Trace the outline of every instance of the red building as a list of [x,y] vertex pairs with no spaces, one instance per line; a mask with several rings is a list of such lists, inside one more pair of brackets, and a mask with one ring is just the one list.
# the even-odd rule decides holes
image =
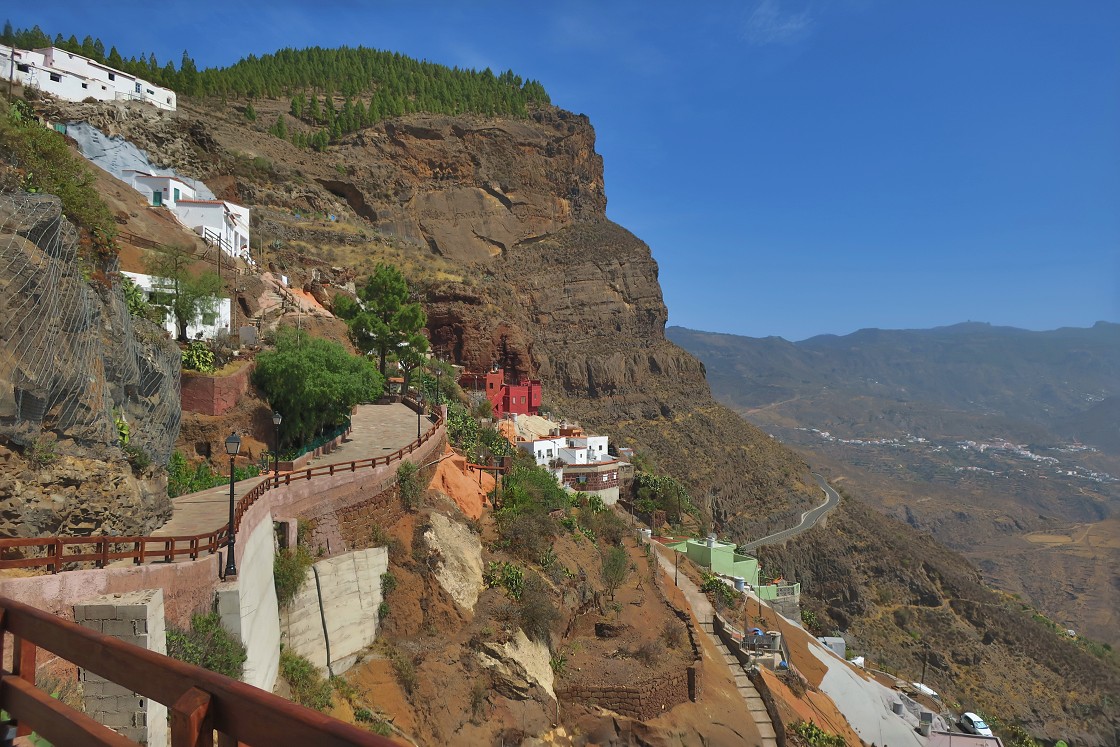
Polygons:
[[462,375],[459,384],[465,389],[476,391],[483,390],[490,404],[495,418],[500,418],[507,414],[537,415],[542,401],[542,388],[540,380],[522,380],[518,385],[505,382],[505,373],[503,369],[497,369],[483,375],[466,373]]

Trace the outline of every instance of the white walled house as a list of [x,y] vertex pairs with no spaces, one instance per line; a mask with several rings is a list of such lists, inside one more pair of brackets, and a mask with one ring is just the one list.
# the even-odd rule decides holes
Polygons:
[[[122,274],[130,278],[144,293],[149,303],[168,309],[163,326],[171,335],[174,340],[178,333],[174,316],[170,311],[167,300],[172,283],[169,279],[131,272],[122,272]],[[231,330],[231,299],[219,297],[216,301],[215,314],[210,318],[205,318],[194,324],[188,325],[186,332],[188,339],[211,339],[223,334],[229,334]]]
[[171,210],[179,222],[199,235],[208,243],[219,246],[228,255],[250,261],[250,209],[227,201],[199,199],[197,190],[181,179],[174,176],[153,174],[133,169],[127,169],[122,172],[122,179],[144,196],[146,201],[154,207],[165,207]]
[[35,88],[69,101],[82,101],[89,98],[99,101],[130,100],[140,101],[164,110],[175,111],[178,105],[175,92],[72,52],[55,47],[50,47],[33,50],[20,50],[0,44],[0,75],[25,87]]
[[176,177],[152,174],[131,169],[124,172],[131,186],[145,196],[146,201],[153,206],[166,206],[174,211],[179,200],[193,200],[198,197],[195,189]]
[[518,442],[518,447],[532,454],[538,467],[547,467],[555,459],[560,458],[560,452],[567,447],[567,439],[562,437]]
[[181,198],[176,201],[173,211],[181,223],[197,233],[209,243],[218,244],[226,254],[249,261],[250,233],[249,229],[250,215],[249,208],[220,200],[202,200]]

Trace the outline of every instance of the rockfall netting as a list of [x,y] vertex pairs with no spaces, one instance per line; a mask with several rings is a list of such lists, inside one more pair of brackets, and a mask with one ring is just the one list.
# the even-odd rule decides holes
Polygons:
[[144,452],[154,464],[166,464],[179,431],[179,351],[154,324],[130,316],[119,288],[89,282],[90,271],[78,258],[78,231],[62,216],[60,201],[51,195],[0,194],[0,434],[25,447],[46,433],[71,441],[84,456],[108,460],[122,457],[122,447]]

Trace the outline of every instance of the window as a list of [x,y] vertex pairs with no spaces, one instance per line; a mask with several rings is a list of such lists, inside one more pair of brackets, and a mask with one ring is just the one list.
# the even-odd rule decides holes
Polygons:
[[147,94],[152,95],[154,95],[154,91],[151,89],[146,89]]
[[56,73],[50,73],[49,76],[50,80],[54,82],[60,82],[61,80],[61,75]]
[[142,89],[141,83],[137,81],[134,85],[134,90],[137,94],[141,93]]
[[17,70],[20,72],[26,73],[30,71],[29,65],[25,64],[17,64]]
[[115,81],[116,77],[114,73],[110,72],[109,74],[108,72],[108,79],[111,81]]
[[179,201],[180,199],[180,191],[178,188],[174,188],[173,193],[174,201]]
[[523,395],[520,399],[520,403],[525,405],[526,399]]
[[84,89],[88,89],[88,84],[83,82],[80,86]]

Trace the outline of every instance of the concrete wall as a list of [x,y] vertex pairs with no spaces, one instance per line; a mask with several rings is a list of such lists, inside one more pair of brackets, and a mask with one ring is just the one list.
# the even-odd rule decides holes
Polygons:
[[[307,573],[304,585],[287,609],[282,612],[282,640],[289,649],[306,658],[325,673],[328,669],[326,648],[329,640],[331,670],[337,676],[348,669],[355,663],[357,653],[373,643],[379,629],[378,608],[382,600],[381,576],[388,570],[388,551],[384,546],[351,552],[318,562]],[[325,618],[326,636],[323,624]]]
[[247,537],[243,532],[239,535],[237,545],[239,551],[238,576],[236,580],[221,585],[217,592],[217,607],[224,627],[246,646],[247,654],[242,681],[271,692],[276,680],[279,660],[280,627],[278,617],[278,606],[273,579],[275,543],[271,520],[260,522]]
[[[82,626],[158,653],[166,653],[163,594],[158,588],[135,592],[96,597],[74,607],[74,619]],[[129,739],[150,746],[167,747],[169,735],[166,706],[143,697],[93,672],[82,670],[80,675],[85,713]]]

